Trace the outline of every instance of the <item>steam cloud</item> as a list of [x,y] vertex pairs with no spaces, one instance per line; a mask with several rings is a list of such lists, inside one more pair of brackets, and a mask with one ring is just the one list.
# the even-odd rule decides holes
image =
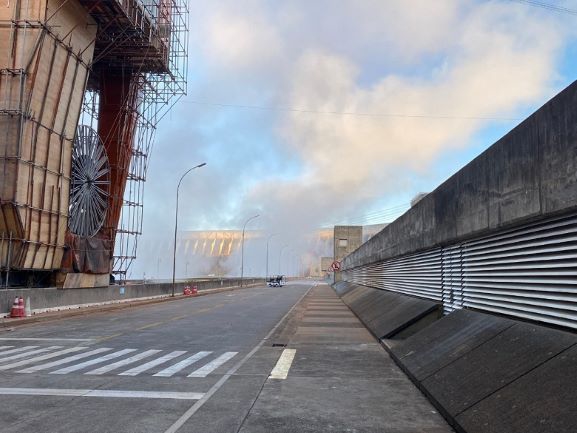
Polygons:
[[[423,187],[417,179],[429,179],[429,190],[459,166],[431,177],[431,169],[446,152],[463,152],[474,137],[493,124],[509,130],[516,122],[496,122],[482,118],[521,118],[567,83],[556,71],[563,51],[576,37],[569,18],[508,1],[418,0],[311,1],[209,0],[196,2],[191,14],[189,93],[160,126],[148,177],[143,243],[133,270],[133,278],[158,265],[158,256],[169,254],[173,227],[175,187],[180,173],[203,160],[209,165],[190,174],[181,186],[180,229],[240,229],[247,218],[257,213],[262,215],[249,226],[276,235],[269,245],[276,258],[282,245],[288,244],[293,256],[302,257],[311,247],[304,235],[387,202],[390,197],[407,201]],[[251,273],[264,275],[265,239],[247,246],[245,261],[251,264]],[[218,262],[229,274],[239,274],[237,254],[226,263]],[[194,257],[190,267],[201,274],[209,265]],[[169,266],[163,266],[159,276],[168,276]],[[177,275],[185,271],[182,257]],[[223,106],[218,104],[250,106],[244,108]],[[158,241],[169,248],[154,248]],[[308,260],[317,260],[309,251]]]

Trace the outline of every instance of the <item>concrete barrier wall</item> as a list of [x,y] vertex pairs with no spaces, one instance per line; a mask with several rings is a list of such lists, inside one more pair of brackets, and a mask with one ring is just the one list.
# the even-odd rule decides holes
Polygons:
[[[131,299],[141,299],[168,296],[172,294],[172,283],[156,283],[144,284],[112,285],[107,287],[75,289],[41,288],[23,289],[0,289],[0,315],[5,314],[9,311],[16,296],[21,296],[30,300],[31,309],[36,313],[53,310],[74,308],[108,302],[119,302]],[[175,294],[181,294],[186,285],[196,285],[199,291],[217,288],[234,287],[240,285],[240,278],[227,278],[227,279],[193,280],[189,282],[178,282],[175,286]],[[264,279],[250,279],[244,278],[243,285],[264,284]]]
[[389,338],[396,338],[400,335],[404,336],[412,334],[441,316],[441,305],[432,301],[405,296],[390,292],[348,283],[340,282],[338,288],[334,288],[342,299],[377,339]]
[[[577,406],[574,401],[577,389],[577,334],[469,310],[458,310],[438,320],[430,320],[418,329],[413,328],[411,334],[395,333],[391,339],[381,339],[383,345],[397,363],[459,433],[575,433],[577,424]],[[375,313],[380,317],[380,329],[395,329],[400,322],[408,323],[414,319],[413,308],[397,310],[396,305],[414,305],[415,298],[403,295],[340,282],[337,293],[344,293],[341,297],[371,330],[378,336],[370,326],[370,320],[362,320]],[[363,300],[378,292],[391,295],[395,298],[372,308],[373,301],[363,305]],[[373,311],[366,316],[366,308]]]
[[576,431],[577,415],[575,396],[577,389],[577,335],[553,329],[466,310],[459,310],[434,323],[425,329],[403,341],[391,345],[389,351],[397,362],[433,403],[458,432],[473,433],[572,433]]
[[407,254],[457,242],[529,221],[536,220],[549,216],[574,211],[577,206],[577,83],[574,82],[486,151],[420,201],[410,210],[344,259],[343,266],[345,270]]

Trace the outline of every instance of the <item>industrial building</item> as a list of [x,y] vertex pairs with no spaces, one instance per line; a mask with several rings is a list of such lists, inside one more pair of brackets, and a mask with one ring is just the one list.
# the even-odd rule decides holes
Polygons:
[[146,177],[147,159],[158,122],[186,90],[188,4],[186,0],[36,0],[5,2],[0,6],[0,268],[3,285],[59,285],[70,287],[107,285],[111,277],[124,280],[136,253],[137,239],[141,232],[143,183]]

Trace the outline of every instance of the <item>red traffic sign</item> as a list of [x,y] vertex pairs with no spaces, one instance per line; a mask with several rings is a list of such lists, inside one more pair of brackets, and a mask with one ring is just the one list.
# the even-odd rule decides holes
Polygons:
[[338,261],[334,261],[331,265],[331,270],[335,271],[339,271],[341,268],[341,263]]

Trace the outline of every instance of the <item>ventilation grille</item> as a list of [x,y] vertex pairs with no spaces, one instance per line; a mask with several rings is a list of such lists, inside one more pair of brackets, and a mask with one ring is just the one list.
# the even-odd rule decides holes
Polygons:
[[577,328],[577,215],[573,215],[523,226],[479,239],[349,270],[345,273],[351,282],[435,300],[442,301],[445,312],[466,307],[534,320],[573,328]]
[[442,281],[442,254],[440,249],[408,256],[355,269],[348,272],[352,277],[351,281],[360,284],[435,300],[442,301],[441,285]]

